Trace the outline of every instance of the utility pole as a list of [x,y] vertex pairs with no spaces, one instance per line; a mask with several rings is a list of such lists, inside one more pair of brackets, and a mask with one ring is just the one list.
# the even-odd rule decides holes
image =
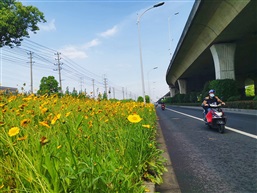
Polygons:
[[58,65],[58,69],[57,69],[59,74],[59,78],[60,90],[62,94],[62,89],[61,74],[61,69],[60,65],[64,64],[62,63],[60,63],[61,58],[60,57],[61,53],[57,52],[58,53],[54,55],[57,55],[57,59],[55,60],[57,60],[57,64],[54,65]]
[[124,87],[122,87],[123,99],[124,101]]
[[99,88],[97,88],[97,98],[98,98],[100,93],[99,92]]
[[31,51],[28,53],[29,55],[30,62],[29,60],[30,66],[30,71],[31,85],[31,93],[33,93],[33,76],[32,65],[34,62],[32,60],[33,57],[32,56],[33,53]]
[[108,98],[107,87],[107,77],[106,79],[104,75],[104,84],[106,97]]

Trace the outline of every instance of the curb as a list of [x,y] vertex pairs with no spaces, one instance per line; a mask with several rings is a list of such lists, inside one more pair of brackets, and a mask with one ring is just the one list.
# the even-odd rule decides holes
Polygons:
[[181,193],[180,187],[179,187],[176,176],[174,170],[172,166],[172,163],[170,159],[166,145],[161,128],[159,123],[158,122],[157,129],[157,141],[159,145],[159,148],[164,151],[163,154],[163,156],[167,161],[165,165],[165,166],[168,171],[163,174],[163,183],[155,186],[155,190],[156,192],[165,193]]
[[230,108],[223,108],[224,113],[225,112],[236,113],[242,114],[253,115],[257,116],[257,110],[253,109],[244,109]]

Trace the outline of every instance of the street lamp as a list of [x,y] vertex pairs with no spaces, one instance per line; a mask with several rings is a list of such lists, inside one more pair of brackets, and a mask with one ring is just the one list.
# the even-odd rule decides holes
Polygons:
[[148,84],[148,90],[149,98],[151,94],[150,93],[150,88],[149,79],[149,75],[150,71],[157,69],[159,67],[155,67],[151,69],[150,69],[147,74]]
[[145,93],[144,78],[143,67],[142,52],[141,45],[140,30],[140,20],[144,13],[145,13],[151,9],[154,8],[161,6],[165,3],[164,2],[160,2],[162,3],[159,3],[155,5],[154,5],[146,10],[140,15],[139,15],[137,20],[138,30],[138,35],[139,45],[140,57],[141,71],[142,85],[143,99],[145,105]]
[[[169,33],[169,42],[170,46],[169,44],[170,49],[169,47],[170,53],[171,56],[171,42],[172,44],[171,36],[171,32],[170,19],[171,16],[169,16],[168,19]],[[179,13],[180,12],[176,12],[175,14],[174,12],[174,15],[178,15]]]

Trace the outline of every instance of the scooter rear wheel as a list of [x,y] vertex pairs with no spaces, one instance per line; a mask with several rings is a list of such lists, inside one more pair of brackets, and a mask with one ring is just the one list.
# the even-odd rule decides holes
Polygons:
[[224,133],[225,129],[225,126],[223,125],[219,125],[218,129],[219,131],[219,133]]

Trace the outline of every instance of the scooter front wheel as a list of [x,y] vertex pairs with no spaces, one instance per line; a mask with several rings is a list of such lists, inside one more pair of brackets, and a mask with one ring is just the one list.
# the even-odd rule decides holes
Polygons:
[[223,125],[219,125],[218,129],[219,131],[219,133],[224,133],[225,129],[225,126]]

